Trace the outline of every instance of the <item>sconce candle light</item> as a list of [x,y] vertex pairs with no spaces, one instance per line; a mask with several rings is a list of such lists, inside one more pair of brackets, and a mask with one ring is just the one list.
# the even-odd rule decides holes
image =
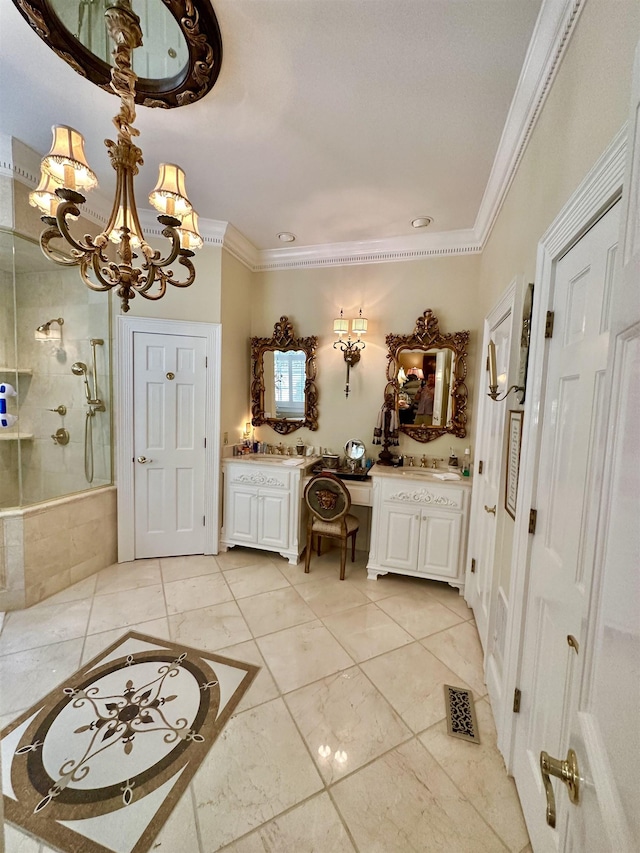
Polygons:
[[[333,331],[340,337],[333,345],[334,349],[339,347],[343,353],[344,359],[347,364],[347,371],[345,389],[345,396],[349,397],[349,379],[351,367],[358,363],[361,356],[361,352],[365,347],[365,343],[361,340],[361,336],[367,332],[368,322],[366,318],[362,316],[362,309],[360,309],[358,316],[350,321],[343,316],[343,311],[341,308],[340,317],[335,319],[333,323]],[[351,334],[357,335],[356,340],[352,340]],[[347,339],[346,341],[341,337],[347,333]],[[351,333],[349,330],[349,325],[351,325]]]
[[522,386],[514,385],[509,388],[502,396],[498,396],[498,379],[497,368],[496,351],[494,342],[490,338],[488,346],[489,395],[492,400],[500,402],[506,398],[508,394],[512,391],[520,392],[524,396],[525,388]]

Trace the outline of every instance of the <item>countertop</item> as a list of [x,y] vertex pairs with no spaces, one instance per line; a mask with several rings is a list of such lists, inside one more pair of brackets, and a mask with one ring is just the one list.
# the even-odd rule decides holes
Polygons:
[[445,484],[470,487],[472,478],[470,477],[463,477],[461,474],[456,477],[453,473],[441,468],[440,469],[424,468],[417,466],[402,466],[398,467],[390,466],[385,466],[377,463],[369,470],[369,476],[374,477],[388,477],[412,479],[416,481],[426,481],[439,484]]

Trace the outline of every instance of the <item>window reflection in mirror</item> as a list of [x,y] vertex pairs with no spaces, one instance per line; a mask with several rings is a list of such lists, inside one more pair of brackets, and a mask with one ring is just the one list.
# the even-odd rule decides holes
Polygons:
[[303,420],[305,416],[306,353],[301,350],[286,351],[276,350],[264,352],[265,412],[265,416],[278,418],[297,419]]

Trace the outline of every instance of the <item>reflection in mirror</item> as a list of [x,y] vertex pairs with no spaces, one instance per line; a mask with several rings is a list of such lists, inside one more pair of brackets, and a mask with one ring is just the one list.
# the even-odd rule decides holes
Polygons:
[[440,333],[438,320],[429,309],[418,318],[413,334],[405,336],[389,334],[386,339],[388,349],[387,384],[385,398],[389,395],[397,410],[400,431],[421,442],[427,442],[447,433],[461,437],[466,436],[466,360],[469,332]]
[[450,393],[451,374],[455,361],[454,353],[449,348],[426,350],[401,350],[398,354],[398,373],[399,393],[398,406],[400,423],[430,426],[446,426],[451,420],[453,409],[453,399]]
[[355,461],[361,460],[365,453],[365,446],[363,442],[359,440],[353,440],[353,439],[346,442],[345,447],[345,454],[348,459]]
[[265,351],[263,361],[265,393],[265,417],[271,417],[275,412],[275,418],[304,419],[305,415],[305,398],[304,394],[306,371],[306,353],[301,350],[284,351],[283,350]]
[[[139,16],[141,29],[144,35],[143,44],[133,52],[133,70],[139,77],[164,79],[174,77],[184,69],[188,60],[188,50],[186,40],[176,20],[161,0],[133,0],[132,9]],[[107,64],[111,64],[112,41],[108,33],[104,12],[107,4],[80,0],[49,0],[51,7],[65,28],[92,54]]]
[[280,434],[287,434],[304,426],[315,431],[318,427],[318,418],[315,355],[318,337],[297,338],[288,317],[284,316],[274,325],[274,335],[270,338],[251,338],[252,362],[252,382],[251,387],[252,409],[252,422],[254,426],[268,425]]

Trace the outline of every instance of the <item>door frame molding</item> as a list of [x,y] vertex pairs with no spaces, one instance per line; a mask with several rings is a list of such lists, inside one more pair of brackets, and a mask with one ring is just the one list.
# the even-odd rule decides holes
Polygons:
[[[544,333],[547,312],[552,306],[552,289],[556,263],[621,196],[625,172],[627,144],[627,126],[626,122],[539,241],[537,251],[528,376],[515,523],[512,549],[509,600],[505,642],[504,695],[510,698],[519,684],[524,636],[531,554],[531,536],[528,532],[529,512],[534,504],[542,434],[542,414],[547,366],[547,348]],[[496,724],[499,748],[504,757],[508,772],[512,773],[517,719],[509,701],[503,701],[501,709],[496,709]]]
[[[510,342],[506,388],[514,383],[517,370],[514,366],[519,352],[519,336],[514,334],[516,318],[520,314],[524,289],[525,275],[519,272],[513,279],[484,318],[481,354],[476,387],[480,390],[475,439],[475,464],[486,455],[484,451],[486,438],[481,432],[484,426],[486,410],[489,406],[502,406],[502,426],[504,431],[508,399],[503,400],[498,403],[490,400],[488,394],[482,393],[487,386],[487,368],[482,355],[487,352],[488,343],[494,329],[507,319],[510,324],[509,338]],[[499,676],[493,664],[492,643],[492,628],[495,623],[495,599],[498,592],[497,573],[495,573],[491,583],[490,604],[487,626],[487,636],[482,640],[485,677],[495,715],[501,705],[503,693],[502,688],[503,678]],[[483,518],[481,496],[475,484],[471,497],[469,540],[465,573],[465,591],[471,587],[471,561]],[[504,519],[501,513],[496,519],[494,557],[499,540],[498,522],[503,523]],[[502,484],[504,461],[503,445],[501,445],[499,480]],[[501,506],[503,485],[499,489],[498,501]],[[474,479],[479,476],[474,470]]]
[[133,346],[135,333],[170,334],[204,338],[208,365],[205,375],[205,434],[207,441],[205,449],[204,504],[206,520],[204,554],[217,554],[219,545],[220,459],[220,443],[218,439],[220,430],[221,334],[221,324],[160,319],[118,315],[116,329],[117,361],[116,384],[117,414],[116,412],[118,562],[128,562],[135,559],[134,471],[132,461],[134,454],[134,421]]

